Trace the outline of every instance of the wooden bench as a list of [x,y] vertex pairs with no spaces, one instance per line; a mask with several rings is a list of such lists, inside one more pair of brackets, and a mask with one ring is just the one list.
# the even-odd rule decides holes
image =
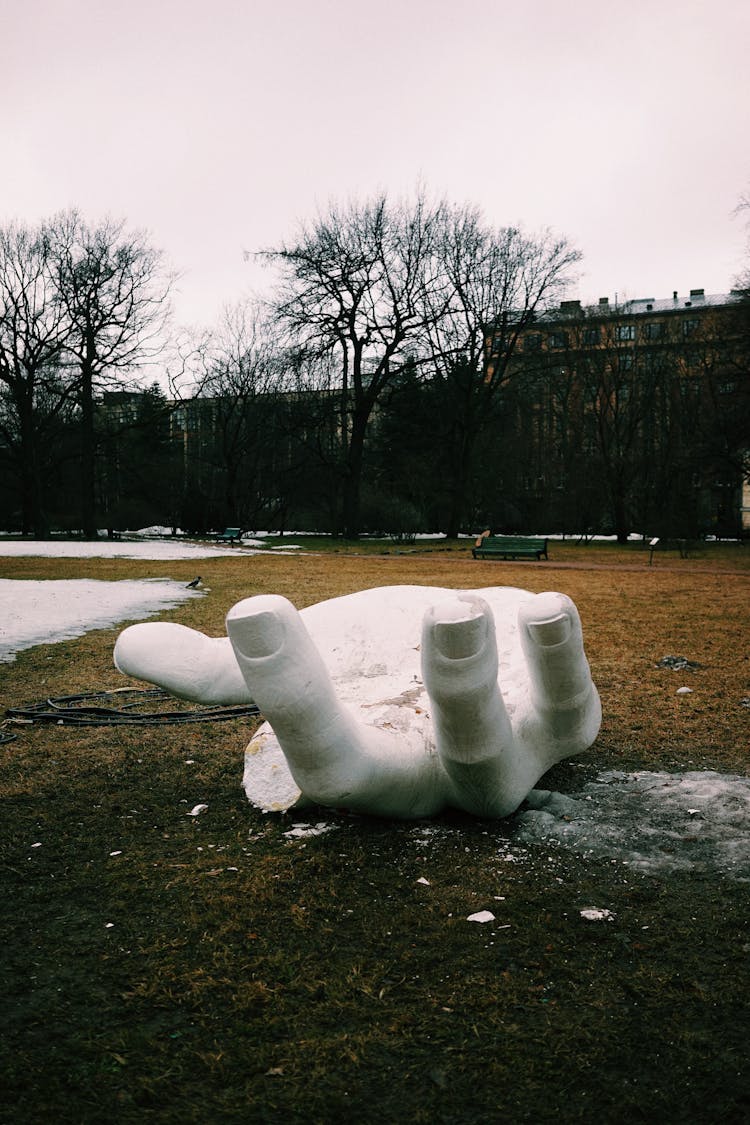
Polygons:
[[547,548],[548,540],[544,538],[509,536],[487,536],[478,538],[472,550],[472,554],[475,559],[520,558],[548,558]]
[[232,547],[235,543],[239,543],[241,539],[241,528],[226,528],[223,532],[214,536],[215,540],[218,542],[228,542]]

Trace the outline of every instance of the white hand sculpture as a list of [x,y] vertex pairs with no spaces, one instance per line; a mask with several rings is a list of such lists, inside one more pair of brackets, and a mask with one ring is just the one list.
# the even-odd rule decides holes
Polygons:
[[425,817],[449,805],[483,816],[502,817],[514,811],[544,772],[560,759],[583,751],[596,739],[602,712],[584,652],[579,616],[572,600],[560,593],[533,594],[510,588],[491,588],[474,592],[399,585],[366,591],[314,605],[298,613],[286,599],[269,594],[237,603],[227,615],[228,638],[214,639],[172,623],[147,623],[124,630],[115,646],[115,663],[122,672],[157,683],[174,694],[200,702],[232,704],[254,700],[266,720],[248,746],[243,784],[250,800],[265,810],[282,810],[309,802],[395,817]]

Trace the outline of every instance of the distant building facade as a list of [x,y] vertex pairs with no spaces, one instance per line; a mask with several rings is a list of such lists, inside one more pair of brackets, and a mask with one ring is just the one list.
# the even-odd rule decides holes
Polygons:
[[[712,296],[697,288],[684,297],[611,302],[604,297],[591,308],[571,299],[542,314],[514,334],[507,318],[500,332],[487,331],[485,360],[488,377],[499,358],[504,376],[471,478],[469,524],[495,527],[495,531],[610,532],[623,539],[631,532],[677,538],[750,536],[750,296],[742,291]],[[156,393],[106,392],[98,406],[100,508],[107,527],[126,528],[159,522],[196,531],[240,524],[245,529],[288,526],[333,527],[342,421],[338,394],[327,390],[276,391],[239,397],[230,395],[170,401]],[[414,444],[396,427],[395,445],[378,454],[396,475],[376,488],[397,491],[414,468]],[[391,424],[401,406],[379,406],[373,417],[372,446],[375,450],[384,416],[391,410]],[[513,347],[508,365],[499,351],[511,339]],[[427,473],[427,500],[438,491]],[[406,409],[419,414],[418,397]],[[415,380],[429,394],[430,380]]]
[[[612,529],[621,532],[635,520],[638,530],[678,534],[734,535],[750,531],[750,495],[748,491],[750,302],[744,290],[714,296],[693,288],[687,297],[651,298],[613,302],[604,297],[592,308],[570,299],[535,319],[519,336],[509,379],[517,385],[518,425],[530,454],[526,486],[543,494],[572,488],[579,495],[599,496],[593,507],[606,503]],[[495,339],[491,331],[486,342],[488,371],[496,360]],[[584,489],[580,473],[598,474]]]

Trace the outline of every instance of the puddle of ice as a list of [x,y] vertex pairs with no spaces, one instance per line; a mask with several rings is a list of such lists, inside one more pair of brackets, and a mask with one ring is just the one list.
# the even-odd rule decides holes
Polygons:
[[594,856],[613,858],[646,872],[689,871],[717,872],[741,879],[750,879],[750,778],[711,771],[694,771],[682,773],[605,771],[577,793],[564,794],[534,789],[514,820],[513,842],[542,841]]

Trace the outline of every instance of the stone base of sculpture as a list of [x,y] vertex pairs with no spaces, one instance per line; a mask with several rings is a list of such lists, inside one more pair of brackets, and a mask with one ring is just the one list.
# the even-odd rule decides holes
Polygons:
[[179,696],[200,702],[230,704],[254,700],[266,720],[247,746],[243,784],[249,800],[262,809],[279,811],[311,803],[400,818],[430,816],[449,806],[482,816],[501,817],[513,812],[542,775],[558,760],[585,750],[595,739],[602,716],[585,653],[576,605],[562,593],[538,594],[510,588],[459,591],[415,585],[374,589],[326,601],[297,612],[285,598],[266,594],[239,602],[227,615],[228,638],[212,639],[176,624],[150,623],[129,627],[118,637],[114,660],[122,672],[156,683]]

